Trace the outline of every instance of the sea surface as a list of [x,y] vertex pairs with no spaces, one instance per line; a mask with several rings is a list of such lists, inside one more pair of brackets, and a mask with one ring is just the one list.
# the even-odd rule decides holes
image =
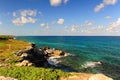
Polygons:
[[[110,77],[111,77],[116,80],[120,80],[120,36],[86,36],[17,36],[16,39],[21,40],[22,40],[34,43],[41,48],[44,48],[46,46],[50,46],[51,48],[60,49],[74,55],[75,56],[71,56],[64,58],[61,59],[63,65],[68,66],[77,71],[95,73],[102,73]],[[95,62],[100,62],[103,64],[99,65],[95,65]],[[88,66],[88,68],[82,68],[86,66],[87,64]],[[90,66],[94,66],[95,67],[90,67]]]

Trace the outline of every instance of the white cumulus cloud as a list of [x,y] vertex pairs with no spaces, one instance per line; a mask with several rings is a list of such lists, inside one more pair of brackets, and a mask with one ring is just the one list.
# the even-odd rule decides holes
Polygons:
[[63,24],[64,23],[64,19],[63,18],[59,18],[61,19],[58,19],[57,23],[59,24]]
[[73,32],[76,31],[77,26],[76,25],[72,25],[71,31]]
[[50,5],[53,6],[58,6],[62,4],[62,3],[66,4],[69,0],[50,0]]
[[59,6],[62,2],[62,0],[50,0],[51,7],[52,6]]
[[32,17],[27,17],[27,18],[23,16],[22,16],[18,18],[17,18],[12,21],[14,25],[21,26],[27,23],[35,23],[37,19],[31,18]]
[[94,9],[95,12],[98,12],[106,6],[109,5],[113,5],[117,3],[117,0],[103,0],[103,2],[96,6]]
[[[19,11],[19,15],[21,15],[16,18],[12,20],[12,23],[17,26],[22,26],[28,23],[34,23],[38,20],[34,18],[33,17],[37,15],[37,11],[35,10],[21,10],[23,11]],[[16,17],[16,13],[14,11],[13,13],[13,17]]]

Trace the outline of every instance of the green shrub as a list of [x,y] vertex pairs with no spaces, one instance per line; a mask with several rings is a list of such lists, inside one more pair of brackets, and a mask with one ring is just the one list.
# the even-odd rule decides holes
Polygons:
[[11,77],[15,78],[19,80],[37,80],[41,79],[46,80],[57,80],[60,78],[58,77],[64,76],[68,76],[68,73],[64,72],[60,70],[55,70],[42,68],[30,67],[0,67],[0,75],[4,76]]

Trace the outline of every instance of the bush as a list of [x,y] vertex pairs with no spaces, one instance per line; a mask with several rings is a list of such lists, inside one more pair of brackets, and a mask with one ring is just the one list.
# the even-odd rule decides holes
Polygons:
[[37,80],[41,79],[46,80],[57,80],[60,78],[58,77],[64,76],[64,77],[68,76],[68,73],[64,72],[60,70],[48,69],[43,68],[29,67],[0,67],[0,75],[4,76],[11,77],[15,78],[19,80]]

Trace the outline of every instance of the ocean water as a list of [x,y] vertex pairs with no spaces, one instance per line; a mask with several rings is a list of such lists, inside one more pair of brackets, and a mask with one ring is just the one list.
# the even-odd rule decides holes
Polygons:
[[[70,67],[76,70],[77,71],[81,71],[97,73],[102,73],[106,75],[115,79],[116,80],[120,80],[120,36],[101,36],[17,36],[16,39],[21,40],[22,40],[34,43],[38,46],[42,48],[46,46],[50,46],[52,48],[60,49],[67,52],[71,54],[73,54],[76,56],[71,56],[64,58],[60,59],[62,60],[62,64]],[[83,69],[82,67],[86,64],[89,64],[87,65],[97,62],[100,61],[102,64],[95,67],[91,67],[87,69]]]

